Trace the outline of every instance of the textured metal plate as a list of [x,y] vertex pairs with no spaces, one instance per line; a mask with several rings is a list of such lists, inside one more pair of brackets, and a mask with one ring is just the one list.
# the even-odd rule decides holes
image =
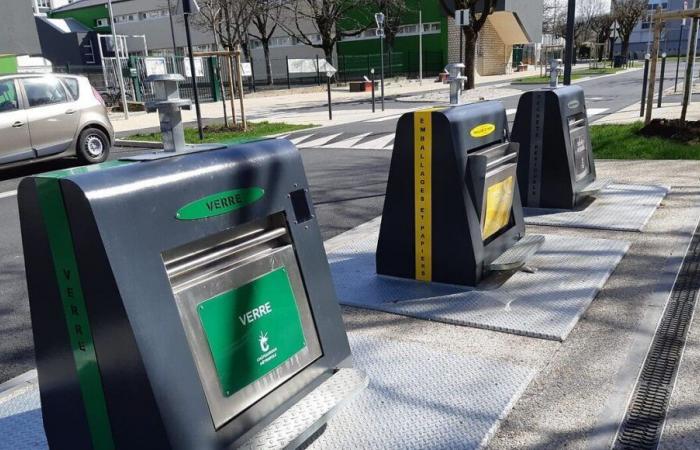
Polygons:
[[540,235],[527,235],[501,255],[489,265],[489,269],[493,271],[503,271],[516,269],[521,267],[527,263],[536,253],[541,248],[545,241],[545,237]]
[[32,450],[49,449],[44,433],[40,407],[39,389],[35,383],[26,388],[16,389],[3,395],[0,399],[0,450]]
[[579,191],[579,194],[586,195],[593,195],[598,193],[602,190],[608,187],[613,184],[612,180],[608,179],[598,179],[589,184]]
[[525,208],[525,222],[529,225],[538,225],[628,231],[641,231],[670,189],[665,186],[612,184],[601,190],[596,199],[584,209],[571,211],[565,210],[530,208]]
[[334,238],[327,242],[328,256],[338,296],[342,304],[372,309],[429,320],[488,329],[560,341],[565,339],[627,251],[630,243],[623,241],[547,235],[543,246],[527,264],[537,269],[536,273],[517,272],[499,288],[488,290],[470,289],[459,286],[434,284],[395,278],[377,276],[375,272],[375,259],[379,222],[375,220]]
[[455,354],[420,343],[402,341],[371,336],[364,330],[349,333],[355,366],[367,372],[370,380],[369,387],[331,419],[325,432],[311,445],[311,449],[473,449],[482,447],[497,430],[499,423],[508,413],[534,375],[534,370],[493,359],[478,358]]
[[341,369],[273,422],[240,448],[245,449],[281,449],[300,444],[299,438],[302,436],[306,438],[322,425],[339,408],[350,401],[368,385],[368,377],[364,372],[354,369]]

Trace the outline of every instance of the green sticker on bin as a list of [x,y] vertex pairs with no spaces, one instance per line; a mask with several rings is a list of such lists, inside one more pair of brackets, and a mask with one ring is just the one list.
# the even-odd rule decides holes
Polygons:
[[306,346],[301,319],[287,272],[283,267],[266,274],[238,288],[220,294],[200,304],[197,310],[211,353],[224,397],[228,397],[261,378],[284,363]]

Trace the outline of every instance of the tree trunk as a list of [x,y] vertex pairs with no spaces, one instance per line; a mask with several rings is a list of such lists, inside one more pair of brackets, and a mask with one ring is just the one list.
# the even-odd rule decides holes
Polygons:
[[328,46],[324,46],[323,50],[324,52],[325,59],[328,63],[332,65],[333,47],[332,45]]
[[629,50],[629,46],[630,36],[625,36],[627,37],[623,37],[621,49],[621,55],[623,59],[626,59],[628,55]]
[[267,85],[273,85],[272,71],[269,46],[269,41],[263,39],[262,44],[264,53],[266,72],[267,81]]
[[470,27],[464,27],[464,52],[465,74],[467,78],[465,85],[465,90],[474,89],[475,85],[475,79],[476,51],[477,33],[473,31]]

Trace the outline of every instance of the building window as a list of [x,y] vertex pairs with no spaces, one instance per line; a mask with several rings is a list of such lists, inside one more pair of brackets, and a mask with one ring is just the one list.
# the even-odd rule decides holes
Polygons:
[[[399,27],[396,36],[398,37],[415,36],[419,35],[419,24],[407,24]],[[353,41],[360,40],[377,39],[376,28],[371,28],[355,36],[349,36],[343,37],[343,41]],[[423,34],[439,34],[441,30],[439,21],[432,23],[423,23]]]

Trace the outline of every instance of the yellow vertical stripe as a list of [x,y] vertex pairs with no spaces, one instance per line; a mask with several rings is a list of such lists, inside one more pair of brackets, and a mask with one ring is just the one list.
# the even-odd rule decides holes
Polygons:
[[422,281],[432,281],[432,276],[432,139],[432,123],[431,119],[432,111],[426,110],[414,112],[414,184],[415,238],[415,279]]

